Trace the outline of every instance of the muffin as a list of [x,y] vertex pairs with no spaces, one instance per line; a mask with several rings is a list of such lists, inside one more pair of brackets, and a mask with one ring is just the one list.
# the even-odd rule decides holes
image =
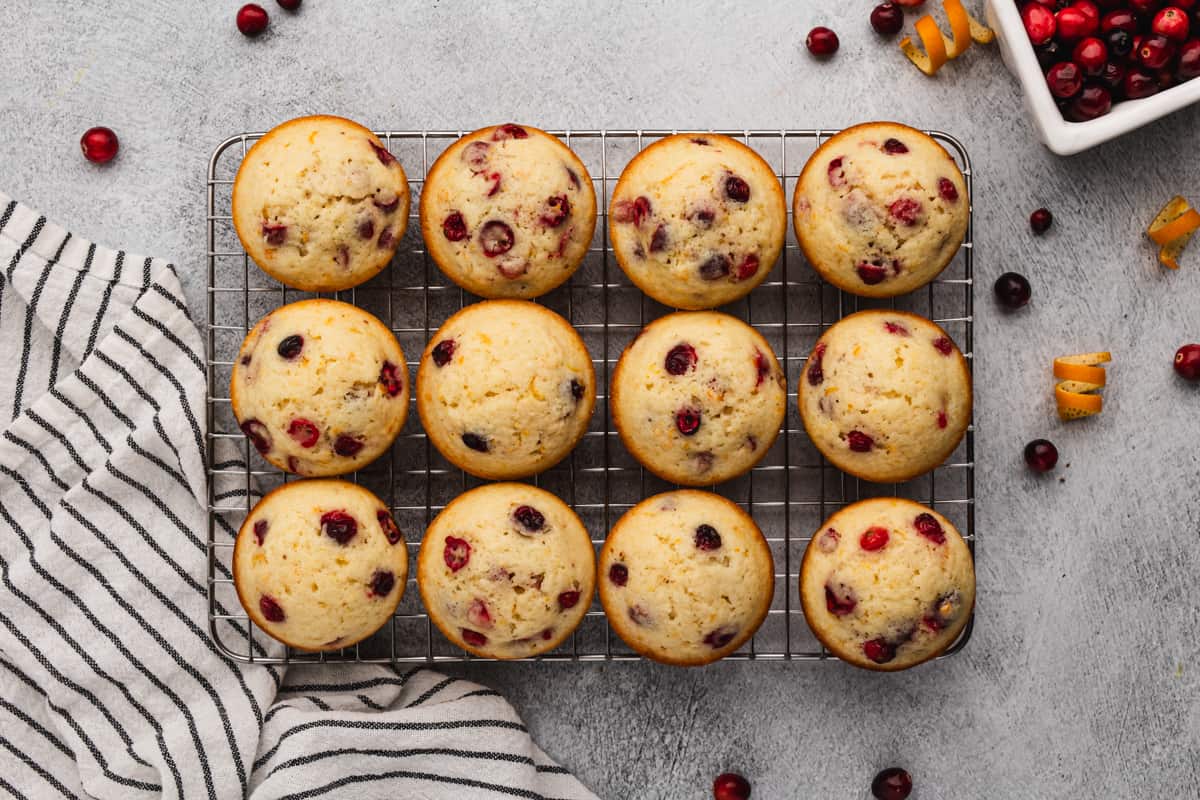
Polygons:
[[891,671],[905,669],[933,658],[945,651],[957,638],[970,619],[975,597],[975,580],[972,556],[961,535],[943,515],[910,500],[895,498],[874,498],[855,503],[832,515],[810,541],[802,562],[799,587],[803,611],[811,629],[826,648],[847,663],[873,670]]
[[800,377],[797,394],[801,418],[810,439],[831,464],[859,478],[876,482],[902,482],[927,472],[942,464],[955,450],[970,422],[972,409],[971,378],[963,355],[941,327],[915,314],[891,310],[869,310],[850,315],[829,328],[817,342]]
[[753,519],[730,500],[711,493],[694,490],[679,490],[650,497],[626,512],[611,530],[600,555],[599,574],[600,598],[611,627],[634,651],[662,663],[690,666],[709,664],[737,650],[752,637],[768,613],[774,590],[774,564],[768,544]]
[[578,157],[557,138],[530,126],[507,124],[489,127],[464,136],[448,148],[432,165],[421,193],[420,214],[425,243],[434,262],[456,285],[486,298],[535,298],[564,283],[581,263],[590,246],[596,221],[596,199],[590,175]]
[[780,182],[769,165],[752,149],[730,137],[707,133],[670,135],[645,148],[625,167],[613,192],[609,208],[611,244],[617,260],[631,281],[649,296],[666,305],[690,310],[712,308],[741,298],[764,280],[782,251],[786,230],[786,205]]
[[350,120],[332,116],[310,116],[291,120],[272,129],[249,149],[237,173],[232,192],[232,215],[234,226],[246,252],[269,275],[288,286],[305,291],[335,291],[353,287],[373,277],[388,265],[407,227],[410,197],[404,169],[371,131]]
[[326,476],[351,472],[368,464],[387,451],[405,423],[409,405],[409,384],[405,356],[391,331],[369,312],[336,300],[312,299],[285,305],[262,318],[247,334],[232,369],[230,392],[232,408],[242,430],[265,460],[282,469],[305,476]]
[[727,314],[708,312],[678,312],[658,319],[645,328],[624,351],[612,375],[611,404],[613,420],[625,446],[647,469],[668,481],[691,486],[719,483],[746,472],[767,453],[779,432],[787,407],[786,379],[769,344],[754,328]]
[[417,381],[418,411],[429,439],[446,459],[469,473],[486,479],[509,479],[529,476],[555,465],[571,451],[588,428],[595,401],[595,378],[591,358],[581,338],[566,320],[543,306],[524,300],[492,300],[465,307],[445,322],[430,341],[421,359]]
[[799,178],[793,200],[793,221],[798,241],[809,263],[825,280],[843,290],[867,297],[892,297],[915,290],[933,280],[948,265],[964,240],[970,214],[966,183],[954,159],[934,139],[910,127],[894,123],[880,122],[854,126],[830,138],[810,157]]
[[595,558],[592,542],[580,519],[564,502],[549,492],[526,484],[502,483],[482,486],[457,497],[435,519],[425,533],[418,559],[418,583],[428,615],[449,640],[476,656],[500,659],[527,658],[555,649],[574,631],[588,611],[594,594]]
[[233,556],[233,576],[239,599],[252,621],[268,634],[287,645],[304,650],[330,650],[350,646],[370,636],[391,618],[403,594],[407,577],[407,552],[405,542],[387,507],[368,490],[341,480],[307,480],[285,484],[263,497],[251,511],[239,530]]

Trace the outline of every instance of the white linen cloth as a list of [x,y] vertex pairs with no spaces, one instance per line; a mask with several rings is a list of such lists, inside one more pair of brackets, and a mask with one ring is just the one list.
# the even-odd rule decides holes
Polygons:
[[0,792],[20,797],[175,798],[537,798],[576,800],[596,797],[538,748],[512,707],[493,691],[425,670],[359,666],[276,667],[239,665],[222,657],[210,639],[206,611],[205,388],[202,340],[187,311],[173,266],[162,261],[101,247],[81,240],[0,192],[0,590]]

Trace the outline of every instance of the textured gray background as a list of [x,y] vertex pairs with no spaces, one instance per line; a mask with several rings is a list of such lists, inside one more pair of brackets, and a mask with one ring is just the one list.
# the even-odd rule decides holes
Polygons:
[[[233,27],[238,0],[114,0],[102,4],[0,0],[0,187],[87,237],[176,260],[199,319],[204,286],[203,174],[213,145],[235,131],[262,129],[300,113],[331,112],[389,128],[468,128],[511,117],[547,127],[831,127],[884,117],[954,132],[967,142],[976,167],[979,600],[977,632],[957,658],[893,677],[869,674],[834,664],[725,664],[689,672],[648,665],[471,667],[466,673],[507,693],[545,746],[606,798],[701,798],[714,774],[735,767],[752,778],[755,798],[860,798],[876,769],[897,762],[914,772],[920,798],[1200,797],[1200,618],[1194,593],[1200,566],[1200,391],[1176,379],[1169,364],[1178,344],[1200,339],[1200,248],[1177,275],[1160,271],[1141,231],[1163,200],[1180,191],[1200,202],[1199,108],[1067,161],[1038,146],[995,48],[974,52],[933,81],[920,75],[866,24],[871,2],[611,2],[603,5],[549,0],[502,3],[307,0],[297,17],[270,6],[273,29],[253,42]],[[1104,416],[1065,426],[1054,417],[1049,368],[1053,355],[1105,348],[1115,352]],[[117,163],[99,170],[79,158],[77,137],[94,123],[116,127],[124,145]],[[1012,316],[999,311],[990,298],[990,281],[1010,268],[1027,274],[1035,287],[1033,306]],[[1042,434],[1054,440],[1071,468],[1058,471],[1065,481],[1032,477],[1020,463],[1023,442]],[[840,33],[843,49],[828,63],[815,63],[802,48],[805,32],[822,22]],[[1057,227],[1042,240],[1030,236],[1025,217],[1040,204],[1054,209]]]

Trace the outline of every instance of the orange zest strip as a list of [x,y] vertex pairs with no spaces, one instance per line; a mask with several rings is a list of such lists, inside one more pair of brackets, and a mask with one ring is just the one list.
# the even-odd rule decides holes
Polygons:
[[1149,227],[1147,233],[1151,240],[1160,246],[1159,261],[1171,269],[1179,269],[1178,259],[1196,231],[1200,228],[1200,212],[1190,206],[1187,200],[1180,196],[1175,196],[1163,207]]
[[917,21],[915,28],[925,48],[924,54],[913,44],[911,37],[906,37],[901,41],[900,46],[905,55],[925,74],[931,76],[937,73],[948,59],[945,40],[934,19],[928,14]]
[[1105,368],[1066,363],[1056,360],[1054,364],[1054,376],[1064,381],[1069,381],[1100,386],[1104,386],[1106,382],[1106,373]]
[[924,48],[924,52],[917,48],[910,36],[901,41],[900,46],[907,58],[925,74],[932,76],[948,61],[961,55],[975,42],[986,44],[994,40],[994,32],[974,19],[963,7],[961,0],[944,0],[943,4],[950,26],[950,37],[943,34],[933,17],[927,14],[919,19],[914,26]]
[[1099,392],[1106,384],[1106,370],[1099,365],[1111,361],[1111,354],[1106,351],[1060,357],[1054,360],[1054,376],[1062,380],[1055,386],[1055,395],[1060,418],[1064,420],[1078,419],[1100,413],[1103,407],[1103,400]]

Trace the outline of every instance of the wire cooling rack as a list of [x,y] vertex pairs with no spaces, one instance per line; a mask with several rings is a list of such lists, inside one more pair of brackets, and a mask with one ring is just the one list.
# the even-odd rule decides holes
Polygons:
[[[474,660],[443,637],[424,612],[413,575],[421,536],[433,517],[457,495],[481,483],[443,459],[423,433],[414,402],[406,426],[387,456],[348,478],[368,487],[388,503],[406,539],[412,567],[404,598],[391,621],[366,642],[336,652],[310,653],[284,648],[254,626],[242,611],[230,574],[235,533],[259,496],[291,478],[263,461],[238,429],[228,397],[230,370],[247,329],[272,309],[313,295],[282,286],[253,266],[236,237],[231,218],[232,181],[248,147],[263,134],[247,133],[227,138],[213,153],[207,179],[208,270],[207,397],[209,498],[208,577],[210,631],[219,650],[236,661],[279,664],[319,662],[424,663]],[[904,484],[880,485],[860,481],[828,465],[809,441],[799,419],[794,390],[808,353],[825,328],[861,308],[898,308],[934,319],[973,357],[973,221],[957,256],[941,276],[924,290],[889,301],[871,301],[840,292],[818,278],[795,243],[789,202],[788,241],[770,277],[746,298],[723,308],[755,326],[769,340],[786,372],[790,403],[781,436],[763,460],[746,475],[714,488],[750,512],[769,541],[776,567],[776,592],[766,620],[754,638],[729,659],[819,661],[834,659],[809,630],[799,603],[798,574],[805,546],[824,520],[842,506],[870,496],[897,495],[932,505],[955,524],[975,551],[974,425],[949,460],[933,472]],[[596,364],[598,406],[590,429],[569,459],[531,481],[559,495],[579,512],[597,548],[620,515],[647,496],[674,487],[642,469],[624,448],[611,422],[607,401],[608,379],[624,347],[648,322],[672,310],[651,300],[630,283],[613,258],[608,241],[607,201],[624,165],[645,146],[676,131],[650,130],[569,131],[552,131],[581,157],[593,177],[601,217],[587,259],[568,283],[539,300],[568,319],[584,338]],[[445,319],[476,298],[444,278],[424,250],[417,213],[419,194],[431,162],[465,131],[380,131],[378,135],[406,168],[414,197],[408,231],[389,269],[364,285],[330,296],[361,306],[388,323],[402,345],[413,376],[424,345]],[[744,142],[768,160],[790,198],[805,160],[836,130],[718,131]],[[537,661],[602,661],[639,659],[610,629],[597,601],[576,632],[557,649]],[[950,134],[928,131],[957,159],[972,199],[972,166],[964,146]],[[958,652],[971,636],[973,620],[945,656]]]

